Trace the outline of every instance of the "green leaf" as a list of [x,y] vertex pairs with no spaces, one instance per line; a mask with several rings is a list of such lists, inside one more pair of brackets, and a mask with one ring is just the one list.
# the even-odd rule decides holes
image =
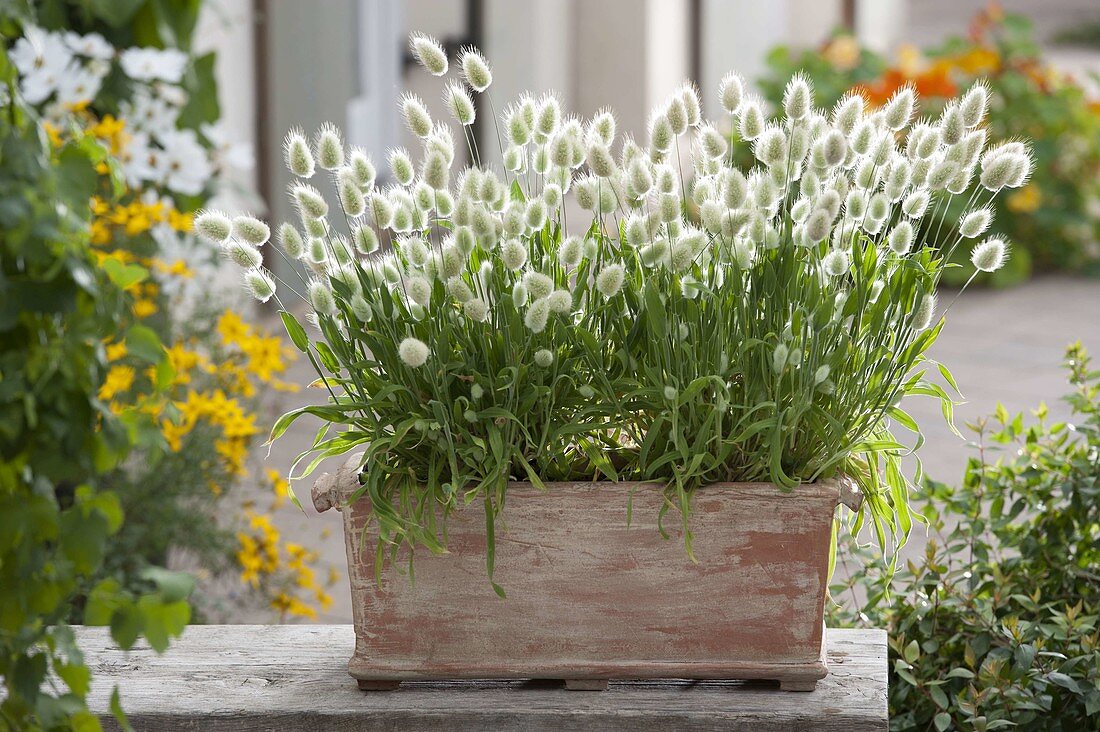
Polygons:
[[145,280],[148,276],[148,270],[136,264],[124,264],[116,258],[108,257],[102,261],[101,268],[106,273],[113,284],[120,289],[125,289]]
[[158,364],[165,359],[166,351],[157,333],[149,327],[140,324],[131,326],[126,333],[125,340],[128,352],[138,358],[151,364]]
[[115,718],[123,732],[134,732],[126,714],[122,708],[119,688],[116,684],[112,691],[110,703],[110,712]]
[[303,353],[307,353],[309,348],[309,339],[304,329],[292,314],[284,310],[280,310],[280,315],[285,328],[293,344]]
[[150,566],[142,570],[141,574],[142,578],[154,583],[166,602],[174,602],[188,598],[195,587],[195,579],[189,573],[178,571],[171,571],[160,567]]
[[940,732],[943,732],[951,727],[952,721],[950,714],[945,712],[941,712],[936,714],[933,721],[936,729]]

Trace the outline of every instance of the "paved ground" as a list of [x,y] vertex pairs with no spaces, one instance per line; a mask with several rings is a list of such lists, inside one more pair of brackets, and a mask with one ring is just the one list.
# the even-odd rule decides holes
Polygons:
[[[1058,400],[1065,390],[1060,364],[1065,345],[1079,338],[1100,357],[1100,282],[1059,277],[1041,279],[1008,291],[968,291],[952,308],[945,328],[933,352],[933,358],[951,366],[966,400],[957,410],[959,424],[990,413],[1001,400],[1010,411],[1029,410],[1046,400],[1055,418],[1068,412]],[[285,537],[320,551],[322,574],[334,567],[344,576],[345,558],[339,513],[332,511],[318,516],[309,505],[305,514],[288,505],[277,513],[276,520]],[[968,454],[967,445],[945,427],[937,404],[932,399],[911,399],[906,408],[925,426],[927,441],[921,453],[927,473],[942,480],[960,476]],[[303,418],[277,443],[264,464],[285,472],[299,450],[311,443],[318,423]],[[319,618],[319,622],[350,622],[350,601],[347,584],[342,580],[333,587],[334,607]],[[231,616],[233,622],[270,621],[270,612],[241,611]],[[323,402],[321,391],[305,390],[284,404],[284,408],[309,401]],[[298,361],[290,378],[303,384],[314,378],[308,362]],[[307,481],[297,487],[304,504],[309,504]],[[338,462],[333,459],[327,469],[334,470]]]

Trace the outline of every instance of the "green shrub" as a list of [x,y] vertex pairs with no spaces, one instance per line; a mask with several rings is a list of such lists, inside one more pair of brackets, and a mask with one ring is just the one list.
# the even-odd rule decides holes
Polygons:
[[[0,729],[99,729],[98,720],[84,707],[90,674],[65,622],[76,597],[87,597],[85,622],[110,625],[115,641],[127,649],[143,634],[158,651],[188,623],[190,579],[155,567],[145,568],[140,586],[124,590],[114,580],[94,581],[110,542],[124,522],[116,495],[98,489],[98,477],[125,457],[135,437],[97,398],[106,370],[101,334],[119,331],[130,301],[123,289],[127,282],[148,275],[143,268],[97,269],[88,249],[89,201],[97,176],[95,166],[106,161],[106,150],[89,138],[74,139],[59,149],[51,148],[32,113],[19,102],[7,54],[0,50],[0,83],[4,100],[0,115],[0,588],[0,676],[3,684]],[[163,348],[155,340],[148,343],[153,361],[164,359]],[[0,31],[10,32],[10,20],[0,14]],[[48,683],[51,672],[61,681]]]
[[869,602],[857,611],[850,606],[834,611],[837,624],[863,623],[888,629],[890,636],[890,704],[893,729],[971,729],[1082,730],[1100,727],[1100,459],[1100,371],[1091,370],[1086,351],[1078,344],[1067,351],[1072,419],[1066,423],[1050,423],[1042,405],[1029,426],[1021,413],[1011,417],[1001,406],[991,421],[983,419],[970,427],[976,432],[978,456],[971,458],[960,486],[933,483],[918,506],[929,521],[931,537],[924,555],[890,579],[870,566],[833,590],[836,597],[847,598],[852,585],[863,585]]

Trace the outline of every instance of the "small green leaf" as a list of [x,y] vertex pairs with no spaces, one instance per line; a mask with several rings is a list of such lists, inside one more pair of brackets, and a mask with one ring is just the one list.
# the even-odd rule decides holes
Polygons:
[[280,315],[285,328],[288,334],[296,348],[304,353],[308,353],[309,341],[308,336],[303,328],[293,315],[284,310],[280,310]]
[[945,712],[941,712],[936,714],[933,721],[935,727],[939,732],[943,732],[951,727],[952,721],[950,714]]

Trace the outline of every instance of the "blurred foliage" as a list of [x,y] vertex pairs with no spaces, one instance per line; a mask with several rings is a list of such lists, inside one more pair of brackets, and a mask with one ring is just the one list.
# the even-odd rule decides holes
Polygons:
[[[868,562],[845,582],[832,587],[833,596],[846,602],[858,585],[868,597],[863,607],[850,603],[834,609],[831,625],[885,627],[889,633],[891,730],[1002,729],[1073,731],[1100,728],[1100,384],[1100,371],[1092,370],[1087,352],[1078,344],[1067,349],[1066,365],[1072,390],[1066,398],[1073,412],[1070,422],[1049,423],[1046,408],[1040,405],[1031,424],[999,407],[994,417],[969,426],[977,435],[978,456],[971,458],[960,486],[932,483],[918,507],[929,522],[930,538],[925,554],[890,579]],[[866,551],[852,545],[850,557],[859,557]]]
[[[105,149],[90,137],[75,137],[57,149],[49,145],[32,111],[19,104],[8,56],[0,49],[0,80],[5,100],[0,116],[0,588],[0,673],[4,687],[0,719],[1,729],[100,729],[99,721],[84,706],[91,676],[70,629],[64,624],[76,596],[88,596],[85,622],[110,625],[114,641],[129,649],[143,634],[158,652],[189,622],[190,577],[146,566],[139,581],[126,589],[113,579],[95,579],[124,520],[117,495],[101,488],[100,475],[124,459],[140,435],[97,399],[106,375],[105,352],[98,339],[102,332],[133,333],[125,281],[147,277],[145,269],[97,268],[88,248],[89,200],[97,181],[96,166],[111,165]],[[159,340],[141,333],[145,358],[154,369],[168,360]],[[9,19],[0,15],[0,31],[12,29]],[[116,691],[112,707],[123,724]]]
[[[903,45],[893,61],[862,47],[851,35],[837,34],[820,49],[799,52],[781,46],[768,55],[769,74],[759,84],[767,99],[778,106],[788,79],[802,70],[813,83],[819,104],[830,106],[851,88],[862,92],[874,106],[884,103],[897,89],[911,83],[920,95],[922,114],[938,115],[944,103],[979,79],[988,79],[992,93],[988,124],[991,139],[1022,138],[1031,140],[1036,162],[1031,182],[1015,193],[995,200],[997,229],[1013,243],[1013,253],[1004,268],[992,275],[991,284],[1004,286],[1026,279],[1032,272],[1063,271],[1100,275],[1100,102],[1089,100],[1082,86],[1045,63],[1027,17],[1002,13],[995,4],[975,16],[966,35],[952,38],[941,46],[925,50]],[[944,232],[951,232],[964,210],[965,194],[945,214]],[[967,275],[966,268],[945,271],[945,282],[961,285]]]
[[[272,391],[297,388],[280,380],[292,355],[279,338],[247,325],[209,287],[220,265],[219,251],[192,236],[192,215],[226,188],[222,175],[232,156],[215,125],[219,116],[213,54],[185,57],[181,77],[131,78],[120,60],[134,46],[167,49],[162,56],[189,51],[201,3],[196,1],[100,2],[54,0],[38,3],[37,16],[23,15],[23,26],[43,28],[49,38],[92,38],[101,35],[114,50],[95,62],[78,55],[75,68],[103,64],[96,77],[104,80],[86,100],[62,102],[51,93],[42,96],[43,126],[55,147],[62,148],[75,138],[94,138],[120,163],[121,177],[106,165],[97,166],[91,220],[91,246],[98,266],[111,271],[148,273],[125,281],[136,333],[120,337],[108,329],[100,334],[110,368],[98,395],[111,412],[140,436],[129,457],[101,479],[115,492],[129,520],[115,536],[99,573],[127,587],[141,586],[146,568],[179,558],[203,580],[238,571],[249,602],[259,600],[284,620],[289,616],[317,617],[315,607],[326,608],[332,601],[310,566],[317,555],[283,542],[276,544],[260,583],[252,569],[250,531],[259,510],[258,497],[238,497],[250,448],[259,432],[258,409]],[[286,480],[267,474],[267,512],[285,498]],[[163,368],[149,367],[145,341],[155,339],[169,345]],[[219,600],[199,591],[192,600],[200,620]],[[180,132],[190,142],[184,155],[171,149]],[[77,602],[72,617],[78,620],[84,603]]]

